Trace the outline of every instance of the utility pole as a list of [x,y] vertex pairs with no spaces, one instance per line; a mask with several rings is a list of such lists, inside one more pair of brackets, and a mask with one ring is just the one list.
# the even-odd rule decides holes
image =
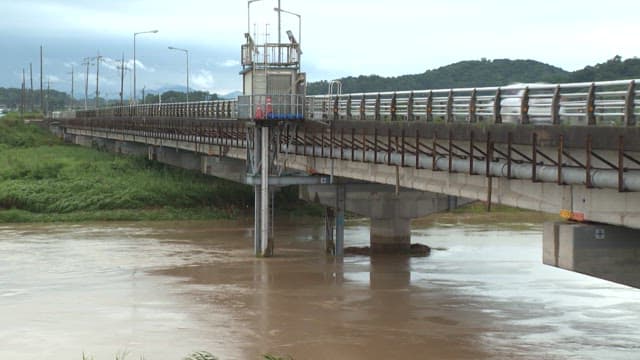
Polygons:
[[30,101],[30,112],[34,112],[34,107],[33,88],[33,80],[32,63],[29,64],[30,74],[30,91],[29,95]]
[[20,109],[21,117],[25,116],[24,115],[26,93],[26,85],[25,74],[25,70],[23,67],[22,72],[22,77],[21,96],[21,105]]
[[69,109],[72,110],[74,106],[74,65],[71,65],[71,94],[70,105]]
[[99,106],[99,64],[103,57],[98,53],[98,54],[96,58],[96,68],[97,66],[96,75],[96,95],[95,104],[96,110]]
[[130,70],[125,66],[124,59],[124,52],[122,55],[121,65],[117,68],[122,71],[121,72],[121,78],[120,97],[120,107],[124,105],[123,99],[124,101],[124,72]]
[[82,65],[86,65],[85,85],[85,94],[84,109],[87,110],[88,106],[88,84],[89,72],[89,68],[91,64],[91,59],[89,58],[84,58],[84,63],[83,61]]
[[47,81],[47,88],[45,106],[45,117],[48,112],[49,110],[49,105],[50,87],[50,78],[48,78]]
[[44,99],[43,80],[43,48],[44,47],[40,46],[40,104],[40,111],[44,111]]

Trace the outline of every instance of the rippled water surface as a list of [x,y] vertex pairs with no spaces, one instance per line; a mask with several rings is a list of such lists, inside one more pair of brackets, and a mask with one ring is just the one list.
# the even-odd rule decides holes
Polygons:
[[[83,352],[99,359],[113,359],[117,353],[128,352],[128,359],[181,359],[193,351],[206,350],[224,359],[258,359],[260,354],[292,355],[295,359],[568,359],[640,359],[640,290],[541,265],[541,224],[438,224],[430,226],[414,224],[413,240],[439,248],[426,258],[383,257],[371,259],[354,255],[338,263],[322,255],[322,224],[302,224],[277,220],[275,259],[257,259],[252,256],[252,222],[115,223],[72,225],[0,225],[0,359],[81,359]],[[355,221],[346,226],[347,246],[368,244],[368,224]]]

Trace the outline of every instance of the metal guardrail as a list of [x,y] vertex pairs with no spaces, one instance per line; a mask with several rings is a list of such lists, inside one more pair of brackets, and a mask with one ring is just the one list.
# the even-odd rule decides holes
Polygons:
[[472,123],[480,122],[489,123],[598,125],[635,125],[640,110],[637,106],[640,102],[639,95],[636,90],[636,83],[639,79],[588,83],[550,84],[518,84],[500,87],[467,88],[332,95],[311,96],[307,98],[307,118],[313,120],[329,119],[409,121],[418,120],[453,123],[465,122]]
[[76,111],[76,116],[81,117],[134,117],[138,116],[149,117],[169,117],[192,118],[237,119],[237,100],[218,100],[214,101],[205,101],[199,102],[177,103],[147,104],[116,106],[89,110],[84,110]]
[[419,121],[453,123],[580,125],[635,126],[640,115],[640,96],[636,89],[637,79],[587,83],[549,84],[520,84],[498,87],[467,88],[307,96],[302,106],[302,96],[272,95],[272,111],[267,111],[267,95],[257,95],[252,98],[242,96],[237,100],[223,100],[199,102],[153,104],[130,106],[120,106],[91,110],[77,111],[77,117],[111,116],[125,116],[236,119],[249,119],[256,116],[259,103],[265,118],[271,113],[273,119],[304,118],[310,120],[367,120],[390,121]]

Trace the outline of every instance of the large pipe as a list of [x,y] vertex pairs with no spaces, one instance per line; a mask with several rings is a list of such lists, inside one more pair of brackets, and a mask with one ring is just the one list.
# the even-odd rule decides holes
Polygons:
[[[609,188],[618,189],[618,178],[619,174],[617,170],[592,169],[590,173],[592,186],[598,188]],[[386,161],[389,154],[385,151],[379,151],[376,156],[374,151],[368,150],[363,156],[362,151],[355,151],[353,155],[355,161],[361,161],[373,163],[374,159],[379,163],[389,163],[395,166],[402,166],[402,154],[392,152],[390,162]],[[571,185],[586,185],[586,170],[572,167],[562,166],[562,177],[563,183]],[[536,169],[536,179],[545,182],[556,182],[558,178],[558,166],[538,165]],[[511,177],[517,179],[525,179],[529,180],[533,178],[532,164],[521,164],[511,163]],[[632,191],[640,191],[640,171],[631,171],[623,173],[623,185],[625,190]],[[282,154],[296,154],[301,151],[305,156],[314,156],[314,147],[309,146],[282,144],[281,149]],[[493,161],[490,165],[490,175],[496,177],[508,177],[508,164],[504,161]],[[461,159],[452,159],[452,172],[465,173],[469,171],[469,161]],[[449,171],[449,164],[448,157],[440,155],[436,160],[436,170]],[[431,169],[433,160],[431,155],[419,155],[419,167],[426,169]],[[473,168],[473,173],[486,176],[486,161],[474,161]],[[221,145],[227,144],[224,139],[198,138],[194,139],[206,144]],[[315,156],[319,157],[331,153],[329,148],[315,147]],[[415,154],[404,154],[404,164],[415,164]],[[240,140],[237,145],[243,148],[247,146],[246,140]],[[340,154],[340,148],[333,147],[333,154]]]
[[[388,163],[395,166],[402,166],[402,154],[393,152],[389,160],[387,151],[380,151],[376,152],[369,150],[364,152],[364,157],[362,151],[353,152],[354,161],[361,161],[373,163],[374,159],[379,163]],[[591,169],[590,173],[592,186],[598,188],[618,188],[618,170]],[[586,185],[586,170],[563,166],[562,171],[563,183],[573,185]],[[536,169],[536,179],[545,182],[556,182],[558,177],[558,166],[538,165]],[[533,179],[533,170],[531,164],[511,164],[511,177],[517,179]],[[629,171],[624,173],[623,181],[624,189],[630,191],[640,191],[640,171]],[[492,161],[489,167],[489,175],[496,177],[507,177],[508,164],[504,161]],[[315,155],[313,146],[298,146],[297,151],[302,151],[305,156],[312,156],[321,157],[323,153],[328,154],[330,150],[315,146]],[[452,172],[464,173],[469,172],[469,161],[461,159],[451,159]],[[449,171],[449,157],[439,155],[436,159],[435,168],[442,171]],[[433,159],[431,155],[419,155],[419,163],[420,168],[429,169],[433,168]],[[473,173],[480,175],[487,175],[486,162],[476,160],[473,164]],[[404,164],[415,164],[417,158],[412,154],[404,154]],[[289,145],[282,145],[282,152],[296,153],[296,146],[288,150]],[[333,154],[340,154],[340,148],[333,148]]]

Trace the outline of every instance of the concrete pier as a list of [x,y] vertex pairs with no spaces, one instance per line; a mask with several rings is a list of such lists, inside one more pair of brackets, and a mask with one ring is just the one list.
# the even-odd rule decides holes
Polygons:
[[619,226],[599,224],[568,223],[560,222],[550,222],[545,224],[543,239],[543,263],[549,265],[630,286],[640,288],[640,230]]
[[[300,197],[305,200],[318,202],[329,207],[336,207],[336,189],[344,189],[344,207],[347,211],[371,218],[370,237],[370,246],[373,253],[408,253],[411,245],[411,220],[420,217],[450,209],[452,203],[449,196],[440,194],[406,189],[386,185],[362,183],[364,184],[319,185],[301,186]],[[335,254],[340,254],[342,244],[336,242]],[[340,237],[339,231],[337,231],[336,238]],[[461,205],[469,201],[460,201]],[[340,229],[336,225],[336,230]]]
[[370,230],[370,244],[372,253],[408,253],[410,249],[411,237],[411,219],[395,216],[388,218],[372,218]]

